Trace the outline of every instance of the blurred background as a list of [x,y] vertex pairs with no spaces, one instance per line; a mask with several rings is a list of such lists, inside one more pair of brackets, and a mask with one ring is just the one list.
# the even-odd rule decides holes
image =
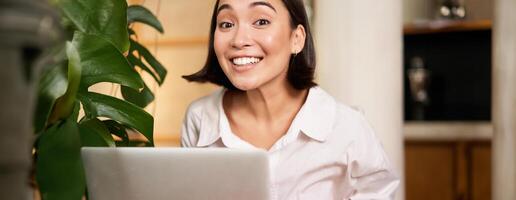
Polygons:
[[[362,112],[371,124],[402,180],[396,199],[401,200],[516,200],[516,87],[516,8],[516,0],[409,0],[387,1],[361,0],[305,0],[317,51],[317,83],[340,101]],[[131,27],[138,35],[137,41],[146,46],[168,70],[168,76],[160,87],[149,74],[143,73],[144,79],[157,98],[145,108],[154,118],[154,141],[157,147],[178,147],[180,143],[180,129],[187,106],[194,100],[207,95],[220,87],[210,84],[189,83],[180,77],[198,71],[204,64],[208,50],[209,26],[215,0],[127,0],[129,5],[143,5],[154,13],[162,24],[165,32],[161,34],[149,26],[137,24]],[[93,85],[93,91],[120,97],[119,86],[109,83]],[[31,107],[22,112],[16,109],[10,113],[2,113],[2,121],[9,126],[8,118],[31,112]],[[7,145],[16,142],[0,141],[2,156],[7,158],[13,146]],[[29,89],[21,87],[11,91],[25,91]],[[20,129],[28,133],[31,125]],[[9,22],[9,15],[0,13]],[[19,98],[22,106],[25,99]]]
[[[401,5],[377,2],[352,3],[313,0],[306,1],[318,50],[318,67],[317,78],[322,87],[341,100],[363,111],[372,123],[388,152],[404,176],[405,200],[491,199],[491,171],[493,126],[491,122],[492,76],[492,35],[494,0],[403,0]],[[148,0],[143,1],[131,0],[131,4],[142,4],[155,12],[164,25],[166,32],[162,36],[146,26],[137,27],[141,41],[154,51],[170,72],[163,86],[157,90],[157,100],[147,108],[155,117],[155,137],[157,146],[178,146],[180,139],[179,132],[184,112],[191,101],[214,91],[218,87],[208,84],[188,83],[179,76],[197,71],[204,63],[207,54],[209,26],[214,0],[178,0],[170,1]],[[387,82],[386,86],[377,86],[378,79]],[[342,14],[330,14],[334,8],[341,10]],[[385,5],[390,11],[386,12],[380,11]],[[371,43],[366,42],[368,38],[373,38]],[[368,67],[363,63],[378,67]],[[329,42],[324,38],[333,38]],[[345,59],[360,60],[354,62]]]

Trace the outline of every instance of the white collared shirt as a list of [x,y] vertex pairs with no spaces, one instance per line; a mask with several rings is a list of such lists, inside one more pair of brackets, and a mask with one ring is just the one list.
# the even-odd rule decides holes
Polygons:
[[[378,139],[362,114],[338,102],[319,87],[310,88],[307,99],[293,121],[287,133],[274,144],[268,152],[271,176],[271,199],[307,199],[311,200],[318,199],[324,200],[337,199],[392,199],[399,182]],[[222,98],[226,90],[222,89],[210,95],[195,101],[188,108],[182,127],[182,139],[181,143],[183,147],[222,147],[244,149],[254,149],[257,148],[232,133],[229,123],[222,106]]]

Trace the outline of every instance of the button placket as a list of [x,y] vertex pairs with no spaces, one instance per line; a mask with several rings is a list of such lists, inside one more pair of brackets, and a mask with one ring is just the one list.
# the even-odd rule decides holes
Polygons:
[[269,161],[270,181],[270,190],[271,200],[277,200],[278,198],[278,186],[276,178],[276,169],[278,164],[279,158],[279,153],[278,151],[274,151],[269,154]]

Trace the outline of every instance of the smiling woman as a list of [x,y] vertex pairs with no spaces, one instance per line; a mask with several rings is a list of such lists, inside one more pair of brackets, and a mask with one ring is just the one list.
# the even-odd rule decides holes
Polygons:
[[213,94],[193,102],[187,110],[182,129],[182,147],[221,147],[243,149],[266,149],[269,153],[271,176],[271,199],[390,199],[399,183],[381,146],[373,131],[360,113],[338,102],[314,83],[315,55],[313,41],[304,5],[302,0],[218,0],[214,8],[211,25],[208,57],[205,65],[199,72],[183,77],[187,80],[197,82],[210,82],[225,87]]
[[[198,72],[184,77],[186,79],[190,81],[203,82],[211,82],[225,87],[229,89],[237,89],[224,73],[221,67],[225,62],[221,62],[216,53],[215,46],[219,40],[217,49],[221,50],[224,46],[224,41],[226,45],[239,45],[239,42],[246,46],[245,42],[249,42],[250,34],[253,34],[253,40],[261,45],[263,52],[250,52],[255,50],[243,50],[239,52],[232,51],[235,57],[239,53],[244,55],[248,52],[251,54],[267,53],[271,55],[282,52],[283,54],[277,58],[284,60],[280,63],[284,66],[288,66],[287,79],[295,89],[306,89],[316,85],[313,81],[315,68],[315,52],[312,36],[302,1],[277,1],[283,9],[278,12],[274,5],[268,2],[259,2],[249,5],[248,9],[254,11],[246,13],[237,13],[236,9],[227,4],[219,3],[218,0],[216,4],[220,6],[214,8],[210,31],[210,37],[208,57],[204,68]],[[292,49],[290,42],[295,42],[296,49]],[[290,38],[295,32],[297,38],[293,38],[295,41]],[[256,31],[251,31],[245,28],[252,28]],[[236,17],[241,17],[235,23]],[[246,60],[237,60],[237,62],[242,62]],[[257,57],[261,61],[262,57]],[[249,21],[240,21],[245,19]]]
[[288,11],[285,9],[280,9],[276,10],[274,5],[267,2],[251,2],[247,8],[245,4],[234,6],[244,6],[232,8],[232,5],[225,3],[218,8],[217,23],[214,40],[215,52],[222,69],[233,85],[240,90],[248,90],[286,79],[290,58],[290,54],[297,54],[304,44],[305,38],[305,31],[303,25],[298,25],[291,28]]

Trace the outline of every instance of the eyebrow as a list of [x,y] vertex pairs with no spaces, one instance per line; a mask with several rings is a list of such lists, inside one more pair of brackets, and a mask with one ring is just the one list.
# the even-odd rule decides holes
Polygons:
[[268,2],[262,1],[258,1],[256,2],[250,3],[252,4],[248,7],[264,6],[271,8],[274,12],[277,12],[275,8]]
[[[258,1],[250,4],[249,7],[264,6],[268,7],[273,10],[273,11],[277,13],[276,9],[268,2],[262,1]],[[218,7],[220,8],[217,9],[217,13],[221,12],[222,10],[227,9],[232,10],[233,8],[228,4],[224,4]]]

